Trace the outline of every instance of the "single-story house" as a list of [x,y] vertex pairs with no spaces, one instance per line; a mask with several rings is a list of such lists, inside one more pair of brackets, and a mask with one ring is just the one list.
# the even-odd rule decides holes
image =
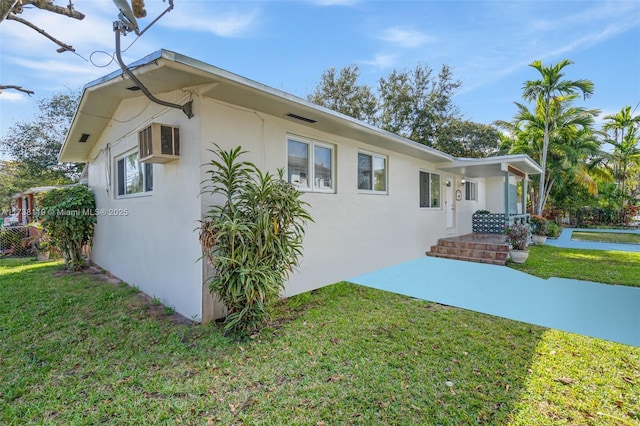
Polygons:
[[29,188],[12,196],[12,199],[15,200],[14,204],[17,215],[18,221],[17,225],[26,225],[34,220],[37,207],[36,196],[41,193],[47,192],[53,189],[58,189],[72,186],[70,185],[57,185],[53,186],[42,186]]
[[129,66],[154,97],[178,106],[190,101],[194,117],[190,118],[181,109],[152,102],[119,70],[86,85],[69,132],[59,155],[60,162],[87,162],[88,185],[94,191],[99,212],[91,256],[93,262],[188,317],[206,321],[221,315],[204,283],[211,272],[202,259],[197,226],[215,200],[202,190],[214,142],[226,150],[240,146],[249,153],[244,156],[265,172],[285,168],[287,179],[301,190],[315,222],[308,224],[301,267],[287,280],[286,297],[421,256],[438,238],[472,232],[471,215],[477,210],[524,213],[524,196],[516,197],[517,185],[526,185],[529,175],[541,173],[540,166],[525,154],[479,159],[457,158],[309,102],[308,101],[172,51],[160,50]]

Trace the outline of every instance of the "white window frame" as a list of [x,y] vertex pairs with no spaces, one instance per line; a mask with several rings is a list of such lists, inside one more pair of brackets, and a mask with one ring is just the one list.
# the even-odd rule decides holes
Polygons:
[[[303,192],[336,193],[336,146],[328,143],[291,134],[287,136],[287,181],[296,187],[299,191]],[[289,141],[305,144],[307,145],[307,185],[304,186],[293,181],[293,175],[289,174]],[[331,154],[331,184],[329,187],[319,184],[315,176],[315,147],[319,147],[330,150]]]
[[[358,150],[356,160],[356,181],[358,193],[384,195],[388,195],[389,191],[389,159],[387,155],[385,155],[369,151],[363,150]],[[359,186],[359,155],[365,155],[371,157],[371,163],[373,169],[374,159],[376,158],[384,160],[385,168],[385,190],[381,191],[373,189],[375,186],[372,175],[370,182],[372,189],[361,189]]]
[[[133,149],[117,156],[114,160],[114,170],[115,182],[114,195],[116,199],[132,198],[152,195],[154,182],[153,171],[153,163],[144,163],[140,162],[140,154],[138,149]],[[126,161],[125,159],[136,153],[138,157],[138,166],[142,175],[142,191],[130,193],[126,193],[126,181],[124,187],[125,193],[119,194],[120,187],[119,161]],[[147,171],[147,166],[151,171],[151,182],[152,186],[150,190],[146,190],[149,177]],[[126,179],[126,166],[124,170]]]
[[[441,210],[442,208],[443,189],[442,188],[443,183],[441,174],[429,170],[419,169],[419,182],[418,191],[419,189],[418,200],[420,209],[431,210]],[[428,206],[422,206],[422,201],[421,199],[422,195],[421,186],[422,181],[421,177],[421,173],[425,173],[429,175],[429,195]],[[439,191],[438,206],[432,206],[433,199],[432,188],[432,176],[436,174],[439,178],[439,182],[438,186]]]
[[[477,202],[478,200],[478,186],[477,182],[473,181],[466,181],[465,184],[465,201],[470,201]],[[469,198],[468,195],[470,191],[470,187],[472,190],[473,198]]]

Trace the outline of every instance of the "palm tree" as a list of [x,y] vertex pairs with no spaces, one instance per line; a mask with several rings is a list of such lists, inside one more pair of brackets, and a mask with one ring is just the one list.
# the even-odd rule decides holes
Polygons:
[[632,117],[631,106],[624,106],[621,111],[615,114],[611,114],[604,116],[604,120],[609,120],[603,124],[603,130],[607,131],[612,130],[614,131],[614,139],[616,142],[624,140],[626,130],[633,128],[636,124],[640,124],[640,115]]
[[626,203],[625,199],[626,195],[626,186],[628,167],[632,164],[640,164],[640,146],[638,146],[638,131],[634,126],[629,126],[628,131],[620,141],[608,139],[606,142],[614,146],[613,152],[609,154],[614,164],[614,175],[618,181],[618,185],[620,189],[622,198],[621,206],[624,207]]
[[540,60],[533,61],[530,66],[536,69],[540,74],[541,80],[526,81],[523,87],[523,98],[528,101],[532,101],[541,102],[544,109],[544,123],[543,142],[541,150],[541,160],[542,172],[540,176],[540,180],[536,213],[541,215],[544,207],[545,197],[545,183],[547,180],[546,172],[547,162],[547,156],[549,145],[550,116],[553,103],[557,103],[561,97],[581,92],[585,100],[592,95],[594,90],[594,86],[592,82],[588,80],[569,80],[563,79],[564,75],[562,69],[574,62],[566,59],[554,65],[548,66],[544,66]]
[[[572,103],[579,95],[572,94],[563,96],[557,96],[548,109],[542,98],[536,101],[536,109],[532,111],[524,105],[516,102],[518,111],[511,122],[497,121],[493,124],[506,130],[511,136],[510,154],[527,154],[537,161],[541,160],[546,131],[547,146],[543,169],[546,173],[540,176],[535,213],[540,214],[554,186],[563,185],[572,180],[586,187],[589,193],[596,195],[597,187],[590,175],[591,168],[587,164],[587,159],[595,159],[599,152],[600,143],[595,138],[593,128],[594,120],[600,110],[573,106]],[[506,147],[507,143],[503,140],[502,146]]]
[[637,146],[638,141],[637,130],[636,126],[640,125],[640,115],[633,117],[630,106],[625,106],[618,113],[605,116],[604,119],[609,121],[604,123],[602,130],[607,131],[613,130],[613,139],[607,139],[604,141],[614,146],[614,151],[609,155],[614,164],[614,173],[621,191],[621,195],[623,199],[621,205],[625,205],[626,186],[628,166],[633,163],[637,163],[640,159],[640,147]]

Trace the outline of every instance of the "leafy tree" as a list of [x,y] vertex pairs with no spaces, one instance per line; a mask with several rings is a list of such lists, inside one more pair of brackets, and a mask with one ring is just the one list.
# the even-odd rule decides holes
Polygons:
[[[525,105],[516,102],[518,111],[511,122],[495,121],[497,126],[507,130],[509,136],[502,135],[502,150],[508,147],[511,154],[527,154],[536,160],[545,164],[544,173],[534,179],[538,179],[538,191],[535,211],[541,213],[554,187],[574,182],[583,185],[593,194],[597,193],[596,185],[590,175],[590,168],[587,161],[595,158],[599,152],[599,143],[595,137],[593,126],[598,110],[574,106],[573,101],[578,97],[574,94],[563,96],[557,96],[548,108],[543,99],[537,99],[535,110],[531,110]],[[547,141],[546,151],[543,145]],[[545,161],[540,160],[545,155]]]
[[2,160],[0,163],[0,216],[6,213],[11,204],[12,196],[22,190],[26,187],[30,187],[31,182],[27,182],[27,185],[23,186],[24,181],[21,181],[18,177],[20,172],[19,168],[20,164],[15,161],[10,161]]
[[626,198],[628,195],[627,186],[629,167],[635,164],[640,164],[640,148],[638,145],[638,126],[640,126],[640,115],[632,116],[631,107],[626,105],[621,111],[616,114],[608,115],[604,117],[606,121],[603,126],[604,132],[613,131],[613,138],[608,138],[604,141],[614,147],[613,152],[608,156],[612,163],[613,172],[619,186],[622,199],[621,203],[623,207],[626,203]]
[[359,76],[359,69],[357,65],[352,65],[342,69],[338,76],[334,67],[323,72],[320,82],[313,93],[307,96],[308,100],[316,104],[330,109],[355,118],[360,120],[372,123],[375,119],[377,100],[371,89],[365,85],[358,85],[357,80]]
[[400,71],[394,70],[387,76],[379,79],[377,91],[366,85],[360,85],[357,81],[360,75],[358,66],[354,65],[343,68],[338,74],[335,68],[330,68],[322,74],[321,80],[313,92],[307,96],[308,100],[322,106],[342,113],[423,144],[437,148],[455,155],[463,152],[465,156],[478,157],[494,152],[497,145],[498,136],[494,131],[483,125],[461,120],[459,111],[451,98],[460,87],[462,82],[454,79],[452,69],[444,64],[438,74],[425,64],[418,64],[414,69]]
[[26,182],[33,182],[38,185],[51,185],[69,183],[77,180],[81,172],[83,165],[70,163],[58,163],[58,155],[63,141],[69,128],[79,100],[79,95],[75,90],[68,93],[59,93],[48,99],[39,100],[39,112],[32,122],[17,122],[10,127],[4,138],[0,139],[0,151],[17,161],[18,165],[14,170],[17,179]]
[[429,146],[436,146],[439,133],[453,119],[459,116],[458,108],[450,100],[462,83],[454,79],[452,69],[444,64],[437,76],[433,76],[433,70],[425,64],[418,64],[415,69],[407,71],[400,71],[394,70],[385,78],[380,78],[378,91],[379,101],[379,111],[377,123],[383,129]]
[[200,227],[200,239],[203,249],[203,255],[214,266],[214,274],[210,283],[210,290],[218,295],[226,308],[225,331],[240,336],[249,333],[264,323],[268,317],[267,306],[279,297],[289,273],[298,266],[301,254],[305,223],[312,220],[306,209],[307,204],[300,199],[301,193],[283,179],[284,170],[279,170],[277,176],[261,172],[251,163],[239,159],[244,152],[239,147],[226,152],[217,146],[210,164],[208,185],[204,190],[222,198],[223,203],[211,207]]
[[562,71],[567,66],[574,63],[566,59],[554,65],[544,66],[539,59],[529,64],[540,73],[540,79],[526,81],[523,87],[523,98],[528,101],[532,101],[541,104],[544,120],[543,140],[541,150],[540,160],[542,168],[539,185],[536,213],[542,216],[547,192],[545,186],[548,181],[546,175],[551,123],[552,105],[562,101],[564,96],[581,92],[585,99],[593,95],[594,85],[590,80],[566,80]]
[[448,125],[443,128],[437,136],[435,147],[441,151],[448,153],[457,157],[474,158],[482,158],[492,156],[497,154],[499,150],[500,140],[500,134],[494,127],[469,121],[455,119],[451,119]]
[[75,271],[80,270],[86,265],[86,259],[83,253],[83,247],[91,242],[96,222],[95,210],[96,206],[94,195],[84,184],[61,189],[54,189],[41,195],[39,200],[40,212],[39,218],[43,219],[43,226],[53,245],[60,249],[63,254],[67,268]]

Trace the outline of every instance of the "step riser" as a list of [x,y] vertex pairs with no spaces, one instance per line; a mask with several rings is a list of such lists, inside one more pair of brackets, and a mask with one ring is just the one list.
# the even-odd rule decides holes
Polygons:
[[472,258],[485,259],[489,259],[506,260],[508,256],[508,251],[498,251],[480,250],[464,249],[448,247],[438,246],[431,246],[431,253]]
[[445,240],[438,240],[438,246],[457,248],[466,249],[481,250],[502,251],[508,252],[508,248],[505,244],[472,243],[474,242],[461,242]]
[[474,237],[467,238],[463,237],[461,242],[459,237],[439,239],[437,245],[431,247],[431,251],[426,253],[429,256],[438,257],[475,262],[501,265],[505,265],[508,257],[508,246],[505,244],[500,244],[493,241],[487,241],[481,235],[476,242]]
[[427,252],[426,255],[432,257],[447,258],[447,259],[467,261],[471,262],[480,263],[490,264],[502,266],[506,265],[506,260],[491,259],[479,258],[472,258],[461,256],[453,255],[438,253],[431,252]]

